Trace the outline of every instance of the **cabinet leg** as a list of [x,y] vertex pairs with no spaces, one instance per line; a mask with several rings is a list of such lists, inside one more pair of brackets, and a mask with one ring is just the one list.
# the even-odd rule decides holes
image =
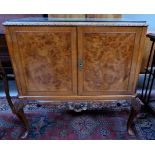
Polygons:
[[131,109],[129,117],[127,124],[127,128],[129,135],[134,135],[134,133],[132,127],[133,122],[136,117],[140,111],[141,109],[142,104],[141,100],[137,97],[136,97],[132,99],[131,100]]
[[21,139],[25,139],[27,136],[29,132],[29,124],[24,112],[24,104],[19,104],[21,105],[16,104],[18,105],[15,105],[15,112],[14,113],[18,118],[20,120],[24,127],[24,133],[22,133],[20,137]]
[[6,98],[10,107],[12,111],[19,119],[23,124],[24,126],[24,134],[20,137],[22,138],[26,138],[27,134],[28,136],[29,127],[28,122],[25,116],[23,108],[24,108],[24,104],[17,104],[17,105],[12,102],[9,90],[9,86],[7,76],[5,73],[5,71],[1,63],[1,60],[0,62],[0,78],[2,78],[4,85],[4,89],[6,96]]

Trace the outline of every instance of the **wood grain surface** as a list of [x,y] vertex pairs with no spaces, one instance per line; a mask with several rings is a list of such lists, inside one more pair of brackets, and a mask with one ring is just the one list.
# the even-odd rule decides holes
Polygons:
[[37,29],[29,27],[23,28],[25,27],[16,27],[13,31],[13,35],[11,36],[13,41],[13,45],[14,47],[12,53],[12,58],[14,54],[13,63],[17,66],[18,70],[16,70],[16,76],[20,82],[22,94],[28,95],[29,93],[36,96],[45,94],[49,95],[71,95],[77,92],[77,86],[76,52],[76,29],[68,27],[64,28],[60,27],[61,28],[54,27],[50,28],[45,27]]
[[142,29],[138,28],[111,27],[102,28],[96,27],[82,27],[78,29],[79,31],[79,39],[78,37],[79,43],[79,59],[83,61],[83,70],[79,74],[79,78],[80,82],[79,91],[80,94],[91,95],[119,94],[132,94],[135,89],[134,80],[135,82],[134,74],[136,66],[138,63],[137,61],[140,54],[139,47],[140,38]]

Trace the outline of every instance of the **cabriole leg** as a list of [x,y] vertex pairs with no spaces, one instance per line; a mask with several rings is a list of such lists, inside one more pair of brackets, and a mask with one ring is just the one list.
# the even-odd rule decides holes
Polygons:
[[134,135],[134,133],[132,127],[133,122],[136,117],[140,111],[141,109],[142,104],[141,100],[137,97],[133,98],[131,100],[131,109],[129,117],[127,124],[127,128],[129,135]]
[[27,134],[28,136],[29,127],[28,122],[25,116],[23,108],[24,108],[24,104],[13,104],[11,98],[10,94],[8,81],[7,76],[5,73],[5,71],[1,63],[1,60],[0,62],[0,78],[2,78],[4,85],[4,89],[6,96],[7,101],[12,111],[20,120],[23,124],[24,126],[24,130],[25,128],[24,134],[20,137],[22,138],[26,138]]
[[[14,113],[22,123],[24,127],[24,133],[21,134],[20,138],[25,139],[27,136],[29,132],[29,124],[24,112],[24,106],[26,106],[22,103],[18,103],[20,104],[15,104],[15,112]],[[21,100],[20,102],[22,102]]]

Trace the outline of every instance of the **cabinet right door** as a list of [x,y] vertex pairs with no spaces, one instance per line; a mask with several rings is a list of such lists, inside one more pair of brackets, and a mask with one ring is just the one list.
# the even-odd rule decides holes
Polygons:
[[78,27],[78,61],[79,61],[78,65],[79,69],[78,70],[78,91],[79,95],[130,95],[134,94],[139,72],[141,61],[142,50],[141,47],[143,43],[144,27]]

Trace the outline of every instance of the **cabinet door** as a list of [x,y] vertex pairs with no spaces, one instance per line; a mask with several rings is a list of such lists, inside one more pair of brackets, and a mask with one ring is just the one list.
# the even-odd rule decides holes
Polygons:
[[20,96],[61,96],[77,94],[77,56],[76,58],[77,53],[76,48],[77,50],[76,43],[76,28],[70,27],[35,27],[31,26],[23,27],[15,26],[17,27],[11,27],[7,28],[7,38],[9,45],[10,53],[16,78],[16,80]]
[[141,27],[78,27],[78,50],[79,70],[78,74],[79,86],[78,91],[80,95],[130,95],[134,93],[135,86],[138,75],[138,71],[140,64],[140,49],[139,51],[140,40],[143,28]]

